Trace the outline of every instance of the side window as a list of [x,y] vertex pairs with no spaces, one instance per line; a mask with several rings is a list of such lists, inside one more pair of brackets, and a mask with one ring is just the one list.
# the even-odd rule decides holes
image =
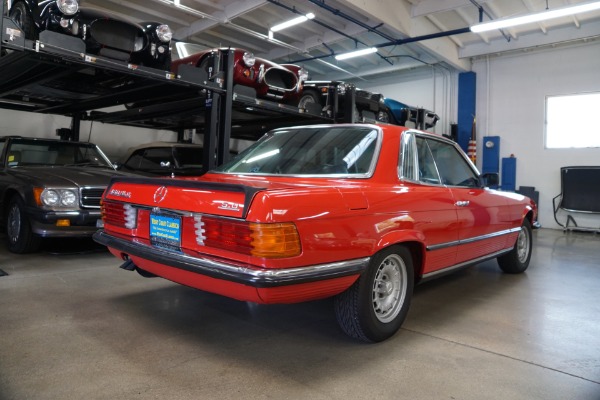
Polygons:
[[400,177],[411,180],[416,180],[416,168],[415,145],[415,138],[414,134],[404,133],[403,135],[401,147],[401,153],[399,159],[400,164],[399,169]]
[[424,183],[433,184],[440,184],[441,182],[439,174],[437,170],[435,162],[428,144],[428,142],[425,138],[418,137],[416,140],[417,146],[419,181]]
[[134,170],[139,169],[141,164],[143,160],[143,150],[137,150],[128,158],[124,164],[124,167],[130,169]]
[[453,145],[432,139],[426,139],[436,164],[443,184],[451,186],[480,187],[479,179],[475,171],[471,168],[466,160]]

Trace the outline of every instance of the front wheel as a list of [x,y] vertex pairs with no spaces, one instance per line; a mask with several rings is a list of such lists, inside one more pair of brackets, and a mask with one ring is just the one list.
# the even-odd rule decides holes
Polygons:
[[9,17],[13,19],[18,26],[23,30],[26,39],[31,40],[36,40],[37,36],[34,21],[32,17],[29,13],[23,1],[19,1],[18,3],[14,3],[10,10]]
[[530,221],[525,218],[515,244],[511,251],[497,258],[497,261],[501,270],[507,273],[515,274],[524,272],[528,267],[530,261],[532,248],[532,230]]
[[380,342],[390,337],[396,333],[406,318],[412,297],[414,282],[414,272],[412,258],[408,248],[401,246],[394,246],[377,253],[371,260],[368,268],[350,288],[336,297],[334,302],[337,320],[343,331],[351,337],[368,342]]
[[10,200],[9,205],[6,222],[6,228],[8,243],[8,248],[11,252],[20,254],[34,252],[39,248],[40,241],[40,237],[34,234],[32,231],[30,223],[25,213],[23,202],[17,195]]

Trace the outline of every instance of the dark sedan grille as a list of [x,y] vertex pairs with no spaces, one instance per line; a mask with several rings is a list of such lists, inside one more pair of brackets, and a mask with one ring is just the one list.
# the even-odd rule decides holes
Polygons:
[[134,26],[122,22],[109,19],[104,20],[100,19],[92,23],[90,30],[91,37],[101,45],[129,53],[134,52],[135,48],[136,39],[143,37],[143,32]]
[[80,190],[81,198],[81,204],[82,208],[100,208],[100,202],[105,188],[84,188]]

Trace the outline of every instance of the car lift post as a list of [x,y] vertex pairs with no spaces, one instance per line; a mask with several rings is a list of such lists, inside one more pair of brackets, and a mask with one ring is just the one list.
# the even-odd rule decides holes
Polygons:
[[233,80],[234,58],[234,52],[231,48],[222,52],[223,62],[220,64],[224,67],[225,77],[225,81],[224,85],[226,90],[225,95],[221,97],[219,129],[218,136],[217,159],[217,166],[221,165],[229,160],[229,152],[231,132],[231,127],[233,100]]
[[2,39],[1,41],[2,32],[4,32],[4,23],[5,7],[4,0],[2,0],[1,4],[0,5],[0,57],[2,54],[2,50],[3,52],[2,45]]

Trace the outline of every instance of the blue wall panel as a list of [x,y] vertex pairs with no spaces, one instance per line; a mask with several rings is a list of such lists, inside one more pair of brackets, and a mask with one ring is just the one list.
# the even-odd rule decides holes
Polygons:
[[457,140],[462,149],[466,152],[469,140],[470,140],[472,131],[473,119],[476,114],[476,74],[472,72],[459,73],[458,92],[458,131]]

